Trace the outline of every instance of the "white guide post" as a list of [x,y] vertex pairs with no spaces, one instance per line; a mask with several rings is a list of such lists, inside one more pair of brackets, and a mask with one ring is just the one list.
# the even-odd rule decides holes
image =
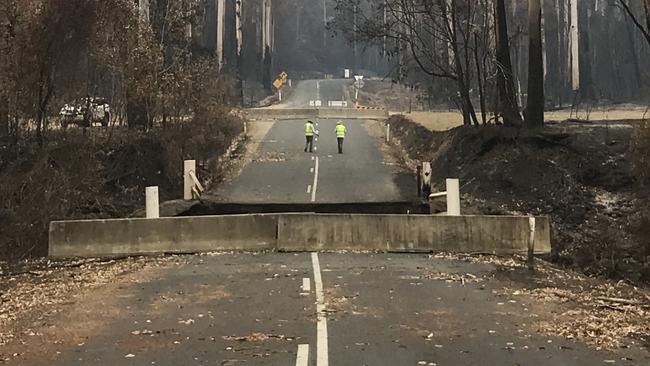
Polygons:
[[425,193],[425,195],[429,195],[431,192],[431,180],[432,172],[431,163],[429,162],[423,162],[422,165],[422,174],[421,187],[421,191]]
[[146,187],[146,218],[160,218],[159,211],[159,188],[156,186]]
[[193,200],[192,189],[194,183],[190,173],[196,172],[196,160],[186,160],[184,163],[184,189],[183,200]]
[[386,129],[386,142],[389,143],[390,143],[390,124],[387,124]]
[[536,222],[534,217],[530,217],[529,222],[530,234],[528,246],[528,270],[534,270],[535,266],[535,260],[534,256],[535,248],[535,240]]
[[459,179],[446,179],[447,209],[447,216],[461,216],[460,203],[460,192]]

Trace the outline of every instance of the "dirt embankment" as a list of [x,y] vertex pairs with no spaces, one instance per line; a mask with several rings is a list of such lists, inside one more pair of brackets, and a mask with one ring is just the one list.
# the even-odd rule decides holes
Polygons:
[[208,185],[221,178],[224,164],[216,158],[225,153],[233,141],[242,131],[241,120],[224,112],[223,117],[210,121],[193,120],[147,132],[123,128],[93,129],[75,129],[49,131],[47,144],[40,148],[35,137],[23,136],[17,144],[0,143],[0,260],[15,260],[46,255],[48,226],[50,221],[60,219],[78,219],[128,217],[144,206],[144,191],[146,186],[159,186],[161,201],[180,198],[182,194],[182,164],[185,159],[197,159],[199,178]]
[[489,214],[529,214],[550,216],[553,223],[553,261],[577,266],[589,273],[628,277],[635,280],[650,281],[650,273],[642,246],[634,235],[637,189],[626,155],[635,122],[602,123],[598,124],[572,123],[549,124],[543,132],[529,136],[521,135],[519,130],[496,126],[488,126],[479,128],[461,127],[447,131],[435,132],[400,116],[393,116],[389,121],[394,136],[411,159],[432,162],[435,184],[442,188],[446,177],[460,177],[465,212]]

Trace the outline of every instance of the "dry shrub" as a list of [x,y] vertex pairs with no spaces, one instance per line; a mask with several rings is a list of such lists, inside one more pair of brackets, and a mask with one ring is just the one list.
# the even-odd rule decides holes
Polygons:
[[650,281],[650,120],[643,120],[636,129],[631,145],[630,154],[634,174],[638,181],[640,188],[638,198],[636,202],[637,212],[634,222],[636,236],[644,259],[644,272],[642,275],[646,281]]
[[200,180],[213,181],[217,172],[216,167],[210,167],[210,163],[226,151],[236,136],[242,132],[242,121],[238,118],[231,115],[225,109],[212,109],[206,114],[198,116],[187,122],[168,126],[158,132],[158,137],[164,158],[164,173],[166,179],[179,184],[176,188],[181,190],[183,160],[196,160]]
[[183,160],[196,159],[200,167],[199,178],[205,182],[212,182],[218,169],[210,163],[225,152],[241,131],[241,120],[222,108],[209,108],[205,113],[188,121],[145,132],[128,129],[116,129],[110,132],[103,129],[90,129],[85,133],[80,129],[50,132],[49,143],[41,149],[35,137],[27,138],[18,145],[0,150],[0,261],[47,255],[48,224],[51,220],[124,217],[143,207],[145,186],[159,185],[162,200],[175,199],[182,197],[182,182]]
[[46,251],[47,233],[49,220],[86,217],[101,210],[98,199],[101,188],[101,164],[93,153],[92,143],[80,138],[68,138],[54,144],[42,150],[30,145],[24,147],[17,160],[4,169],[0,175],[0,245],[0,256],[13,259],[36,255],[45,255]]

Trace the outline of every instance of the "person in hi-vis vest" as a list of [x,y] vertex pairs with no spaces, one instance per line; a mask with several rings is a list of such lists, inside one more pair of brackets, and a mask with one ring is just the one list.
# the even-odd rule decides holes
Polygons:
[[314,135],[317,134],[312,121],[308,120],[304,127],[305,127],[306,145],[304,151],[307,152],[307,151],[311,152],[313,151],[313,147]]
[[336,135],[338,144],[338,153],[341,154],[343,153],[343,144],[345,137],[346,131],[346,127],[344,126],[342,121],[338,121],[335,130]]

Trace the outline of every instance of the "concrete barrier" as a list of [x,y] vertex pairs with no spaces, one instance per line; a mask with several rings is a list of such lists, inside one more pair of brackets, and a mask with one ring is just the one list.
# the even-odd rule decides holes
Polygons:
[[348,119],[386,119],[389,113],[385,110],[362,110],[350,108],[307,108],[285,109],[275,109],[253,108],[244,111],[248,118],[253,120],[284,119],[328,118],[337,119],[335,118]]
[[[130,219],[63,221],[50,222],[49,255],[53,257],[102,257],[164,253],[186,253],[235,250],[248,251],[268,250],[297,251],[342,250],[417,251],[511,254],[527,252],[529,236],[529,221],[527,217],[493,216],[463,216],[336,214],[295,213],[291,214],[264,214],[180,217],[151,219]],[[551,252],[549,218],[541,217],[536,220],[535,250],[538,254]]]
[[145,219],[86,220],[78,221],[56,221],[50,223],[49,240],[49,255],[53,257],[103,257],[160,253],[182,253],[236,250],[263,250],[275,248],[277,233],[277,215],[233,215],[231,216],[206,216]]
[[[488,253],[501,254],[526,253],[528,249],[529,235],[529,221],[527,217],[498,216],[442,216],[420,215],[364,215],[346,214],[342,215],[316,214],[302,214],[300,215],[281,215],[279,219],[278,238],[278,249],[285,251],[330,250],[422,251],[468,253]],[[536,218],[535,249],[536,254],[549,253],[551,249],[549,220],[545,217]]]

